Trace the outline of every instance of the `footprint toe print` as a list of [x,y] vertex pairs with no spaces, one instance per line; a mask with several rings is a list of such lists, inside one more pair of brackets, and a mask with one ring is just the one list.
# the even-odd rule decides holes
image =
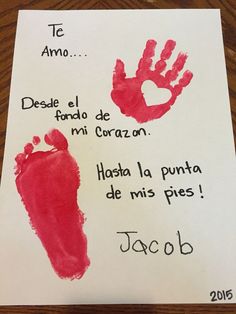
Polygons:
[[25,145],[23,153],[19,153],[16,157],[16,186],[26,210],[30,219],[30,223],[40,240],[45,249],[55,271],[60,278],[77,279],[82,277],[90,263],[87,253],[87,240],[83,230],[84,216],[77,203],[77,191],[80,185],[79,169],[75,160],[68,151],[68,142],[64,135],[57,129],[54,129],[45,135],[44,141],[53,148],[47,151],[34,151],[35,147],[40,141],[40,137],[34,136],[32,142]]

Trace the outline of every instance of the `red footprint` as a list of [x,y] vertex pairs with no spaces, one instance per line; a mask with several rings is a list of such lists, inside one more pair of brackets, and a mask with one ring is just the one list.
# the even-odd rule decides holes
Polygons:
[[55,271],[61,278],[78,279],[82,277],[88,267],[90,262],[87,256],[87,240],[82,228],[84,223],[84,217],[77,203],[77,191],[80,185],[79,169],[75,160],[69,153],[67,139],[58,130],[54,129],[47,134],[44,139],[47,144],[53,146],[53,149],[48,151],[38,151],[33,153],[34,145],[37,145],[40,141],[39,137],[33,137],[33,144],[29,143],[25,145],[24,152],[16,155],[16,185],[29,216],[31,224],[46,250],[52,265]]

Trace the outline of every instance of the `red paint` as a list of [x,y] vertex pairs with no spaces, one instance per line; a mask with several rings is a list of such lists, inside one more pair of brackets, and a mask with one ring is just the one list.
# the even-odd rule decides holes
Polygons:
[[29,143],[25,145],[24,149],[24,153],[27,154],[31,154],[32,153],[34,148],[32,144],[30,143]]
[[[160,55],[160,60],[156,62],[154,70],[151,70],[152,61],[156,44],[156,40],[148,40],[142,56],[139,62],[135,77],[131,78],[126,78],[126,74],[124,68],[124,64],[121,60],[117,59],[113,76],[113,89],[111,93],[111,96],[114,102],[120,109],[123,114],[135,118],[137,122],[141,123],[160,118],[168,111],[170,110],[171,106],[175,103],[177,96],[181,94],[183,88],[189,84],[193,76],[192,72],[188,71],[185,71],[177,84],[173,85],[170,83],[177,79],[179,72],[183,69],[188,55],[181,53],[179,54],[171,69],[164,74],[162,74],[166,67],[166,60],[169,59],[176,44],[174,40],[168,40],[165,45],[165,46]],[[141,89],[144,81],[149,80],[154,82],[158,88],[164,88],[169,90],[171,94],[170,98],[167,102],[160,104],[147,105]]]
[[[45,152],[39,151],[33,153],[31,144],[26,145],[24,154],[21,153],[16,156],[17,167],[16,165],[16,182],[17,188],[29,216],[32,227],[40,239],[45,249],[53,267],[56,272],[61,278],[78,279],[82,277],[88,267],[90,262],[87,256],[87,240],[82,228],[84,223],[84,216],[77,203],[77,191],[80,185],[79,169],[75,160],[69,153],[67,140],[62,133],[54,129],[45,136],[46,142],[53,146],[53,149]],[[35,144],[39,142],[39,138],[36,138]]]
[[32,140],[32,141],[34,145],[38,145],[40,142],[40,138],[38,136],[34,136]]

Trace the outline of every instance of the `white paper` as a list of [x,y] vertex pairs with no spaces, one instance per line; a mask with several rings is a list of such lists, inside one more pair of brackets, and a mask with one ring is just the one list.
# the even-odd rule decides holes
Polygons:
[[[236,181],[235,158],[219,10],[146,10],[102,11],[19,11],[11,87],[7,133],[1,188],[0,221],[0,244],[1,248],[0,269],[0,304],[149,303],[194,303],[235,302],[236,288],[236,251],[235,186]],[[61,279],[54,270],[44,247],[30,224],[28,214],[16,187],[14,169],[16,156],[35,135],[41,137],[41,144],[34,150],[50,150],[43,142],[43,137],[50,129],[59,129],[68,140],[70,154],[74,157],[79,167],[81,184],[77,192],[77,202],[86,219],[82,229],[87,239],[87,253],[90,264],[81,279]],[[175,41],[176,45],[163,73],[170,70],[180,52],[187,53],[188,58],[176,81],[171,82],[172,86],[176,85],[186,69],[193,73],[192,79],[175,101],[170,110],[159,118],[140,123],[135,118],[124,115],[111,97],[113,74],[117,58],[125,63],[126,78],[134,78],[147,41],[152,39],[157,42],[152,70],[168,39]],[[142,90],[148,105],[162,103],[170,97],[170,91],[157,88],[156,83],[145,80]],[[51,98],[59,100],[59,107],[22,109],[22,100],[26,96],[35,100],[49,102]],[[98,180],[98,170],[102,164],[105,170],[121,167],[130,170],[130,176],[120,176]],[[56,110],[70,114],[76,113],[77,109],[87,118],[59,121],[55,118]],[[109,199],[106,195],[111,189],[111,184],[115,190],[120,190],[119,199]],[[47,56],[49,49],[60,49],[57,56]],[[70,108],[67,103],[75,100],[78,95],[78,107]],[[190,168],[178,175],[176,167],[186,167],[186,161]],[[101,109],[108,121],[95,119]],[[72,135],[72,128],[83,129],[84,134]],[[111,136],[100,136],[103,130],[111,130]],[[129,233],[131,244],[129,251],[127,231],[137,232]],[[119,134],[131,136],[127,138],[119,138]],[[165,174],[169,166],[173,174]],[[141,191],[137,197],[130,194]],[[53,227],[49,232],[54,236]],[[173,196],[168,198],[172,190]]]

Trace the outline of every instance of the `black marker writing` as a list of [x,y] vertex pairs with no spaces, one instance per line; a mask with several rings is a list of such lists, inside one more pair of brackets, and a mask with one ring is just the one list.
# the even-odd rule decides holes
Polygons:
[[63,25],[63,23],[57,23],[55,24],[48,24],[49,27],[52,27],[52,36],[55,37],[61,37],[65,35],[63,33],[62,34],[63,30],[61,27],[57,27]]

